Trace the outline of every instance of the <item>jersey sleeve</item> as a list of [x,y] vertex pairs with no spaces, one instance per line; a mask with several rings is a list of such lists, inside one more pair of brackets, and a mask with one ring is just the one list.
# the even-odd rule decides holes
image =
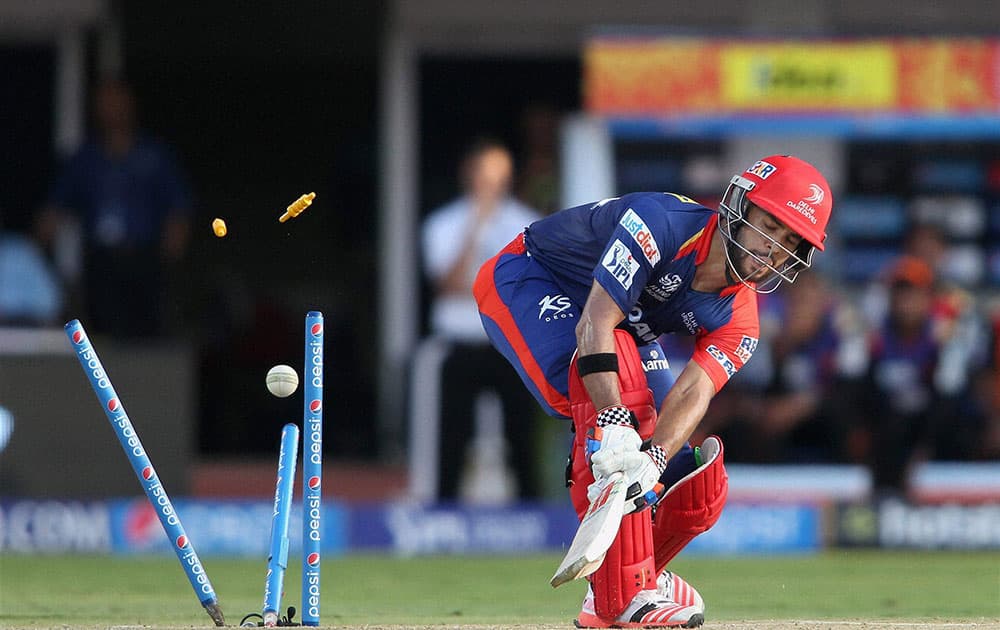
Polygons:
[[728,323],[710,332],[699,332],[696,336],[695,349],[691,359],[705,370],[712,380],[717,392],[749,361],[757,347],[759,336],[759,319],[755,292],[745,288],[738,291],[734,299],[732,317]]
[[659,204],[652,195],[628,195],[621,198],[608,200],[606,211],[621,215],[615,224],[598,264],[594,270],[594,278],[609,294],[626,315],[637,302],[655,267],[662,260],[672,260],[676,248],[670,230],[668,213],[663,205]]

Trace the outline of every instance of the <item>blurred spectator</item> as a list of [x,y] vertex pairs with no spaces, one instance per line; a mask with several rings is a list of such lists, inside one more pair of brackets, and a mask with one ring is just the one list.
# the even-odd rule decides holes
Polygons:
[[[917,222],[910,227],[904,239],[901,254],[919,259],[934,271],[935,275],[933,309],[937,334],[943,338],[950,335],[958,321],[964,317],[973,315],[974,304],[968,293],[952,280],[949,273],[951,256],[951,244],[943,228],[937,224],[926,222]],[[877,326],[885,319],[889,298],[889,284],[885,282],[874,282],[867,287],[863,299],[863,307],[870,326]]]
[[771,372],[760,399],[760,407],[755,416],[755,431],[760,453],[772,461],[790,460],[805,461],[830,461],[836,457],[832,415],[838,408],[836,386],[844,368],[845,352],[858,327],[848,308],[840,304],[836,296],[818,273],[800,275],[781,297],[780,326],[771,340]]
[[[942,365],[936,376],[940,388],[952,394],[967,386],[969,366],[985,361],[983,323],[974,297],[953,279],[956,275],[949,272],[952,255],[951,244],[943,228],[935,223],[917,222],[909,230],[903,243],[903,254],[923,262],[932,270],[934,277],[931,308],[932,334],[943,349]],[[879,327],[887,315],[891,282],[889,278],[883,278],[881,282],[874,282],[866,290],[865,307],[870,327]],[[889,273],[895,268],[890,266]]]
[[[464,195],[429,214],[421,228],[424,266],[435,292],[430,313],[432,337],[424,343],[415,358],[413,386],[419,400],[414,403],[412,431],[419,431],[430,415],[438,415],[440,432],[437,483],[437,497],[448,500],[458,498],[466,451],[473,437],[477,437],[476,452],[469,456],[470,465],[502,464],[505,433],[510,462],[521,498],[533,498],[540,493],[533,442],[526,440],[539,409],[511,366],[488,343],[471,290],[476,272],[484,262],[539,215],[510,196],[514,165],[509,150],[497,141],[485,140],[475,143],[462,162],[461,173]],[[503,431],[482,426],[483,405],[477,401],[484,392],[495,392],[501,401]],[[428,453],[413,453],[414,458]]]
[[47,204],[40,214],[36,227],[42,242],[51,247],[61,223],[75,218],[83,229],[83,296],[88,330],[124,337],[164,334],[164,281],[169,266],[179,262],[185,253],[188,237],[191,196],[186,179],[168,146],[145,135],[137,128],[135,101],[130,87],[119,81],[109,79],[96,87],[93,104],[95,134],[66,162],[56,178]]
[[760,295],[761,339],[753,358],[733,380],[730,392],[719,392],[707,419],[711,425],[698,428],[703,434],[719,433],[726,439],[748,445],[744,459],[759,462],[800,462],[835,461],[839,455],[836,417],[843,412],[840,387],[845,376],[858,373],[864,362],[863,329],[859,316],[835,292],[819,273],[802,274],[782,293]]
[[4,230],[2,213],[0,213],[0,325],[21,325],[34,326],[55,324],[60,315],[63,301],[61,287],[42,250],[37,243],[27,236]]
[[949,361],[949,338],[945,338],[935,320],[935,274],[926,262],[914,256],[901,256],[882,277],[888,289],[888,309],[883,322],[871,333],[867,374],[859,383],[854,411],[842,418],[848,425],[847,456],[854,461],[871,463],[876,491],[896,493],[905,491],[910,468],[918,462],[933,458],[962,459],[969,457],[969,440],[977,430],[961,411],[968,383],[968,357],[958,354]]
[[933,269],[937,269],[944,265],[948,257],[949,243],[947,236],[941,227],[932,223],[924,223],[914,224],[905,236],[904,243],[905,252],[918,258],[926,263]]

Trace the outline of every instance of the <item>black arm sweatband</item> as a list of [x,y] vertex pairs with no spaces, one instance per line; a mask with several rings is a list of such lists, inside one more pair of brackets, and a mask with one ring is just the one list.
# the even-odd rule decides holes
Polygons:
[[581,377],[598,372],[619,372],[619,362],[617,353],[597,353],[577,357],[577,366],[578,372]]

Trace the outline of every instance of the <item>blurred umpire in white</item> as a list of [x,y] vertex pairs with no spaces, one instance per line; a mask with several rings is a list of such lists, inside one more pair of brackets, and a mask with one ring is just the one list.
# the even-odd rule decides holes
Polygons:
[[483,392],[493,392],[499,398],[509,457],[506,463],[513,471],[519,498],[535,498],[539,492],[533,443],[523,437],[531,432],[538,407],[510,365],[492,348],[484,332],[471,288],[479,267],[510,239],[510,234],[520,232],[540,215],[510,196],[514,165],[509,149],[494,139],[481,139],[470,146],[461,163],[462,196],[431,212],[423,222],[421,240],[424,270],[434,292],[430,313],[431,337],[423,342],[414,359],[411,398],[411,489],[418,498],[450,500],[458,499],[464,470],[485,463],[475,459],[503,452],[503,445],[493,441],[486,455],[478,448],[466,466],[466,452],[477,431],[476,415]]

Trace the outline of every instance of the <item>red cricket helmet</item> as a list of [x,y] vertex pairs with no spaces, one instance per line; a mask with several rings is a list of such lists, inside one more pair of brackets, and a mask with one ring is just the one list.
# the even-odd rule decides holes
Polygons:
[[832,208],[832,195],[829,185],[823,175],[811,164],[793,156],[774,155],[759,160],[741,175],[755,185],[747,193],[747,197],[755,204],[773,215],[799,234],[819,250],[823,252],[827,226]]
[[727,241],[742,249],[735,241],[733,227],[744,223],[748,206],[752,203],[769,213],[802,237],[803,242],[796,252],[790,252],[790,264],[782,269],[773,269],[778,282],[768,289],[773,290],[782,279],[793,283],[799,271],[810,266],[814,248],[823,251],[827,225],[832,211],[832,195],[828,182],[814,166],[796,157],[784,155],[774,155],[760,159],[742,173],[733,177],[720,205],[720,211],[726,219],[724,233]]

